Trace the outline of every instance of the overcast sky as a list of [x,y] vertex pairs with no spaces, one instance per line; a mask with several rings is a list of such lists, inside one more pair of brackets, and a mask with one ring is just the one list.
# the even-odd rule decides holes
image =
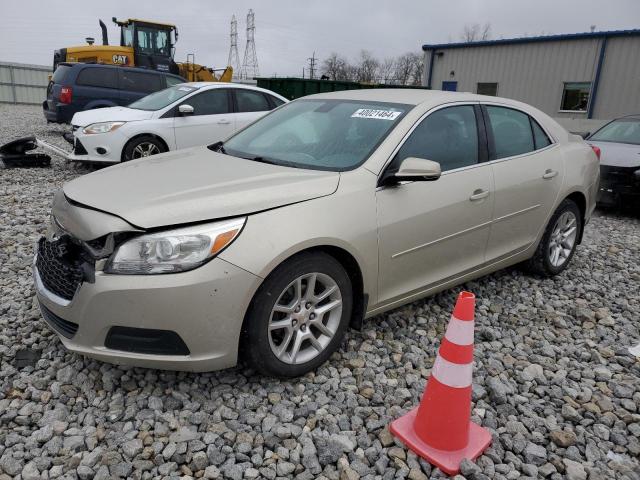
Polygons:
[[410,51],[419,51],[423,43],[440,43],[458,40],[465,24],[490,22],[493,38],[508,38],[513,36],[583,32],[596,25],[597,30],[628,29],[638,27],[640,19],[640,0],[345,0],[251,0],[214,1],[210,0],[114,0],[102,2],[80,0],[0,0],[0,61],[51,65],[53,49],[84,44],[84,37],[92,36],[100,43],[99,17],[108,24],[110,43],[119,42],[118,29],[111,21],[113,15],[121,19],[133,17],[174,23],[178,25],[180,36],[177,46],[176,61],[185,60],[187,53],[196,53],[196,62],[218,68],[226,65],[229,48],[230,18],[235,14],[238,20],[240,61],[244,55],[246,16],[249,7],[255,10],[256,45],[261,75],[299,75],[313,51],[321,59],[334,50],[353,59],[361,49],[367,49],[380,59]]

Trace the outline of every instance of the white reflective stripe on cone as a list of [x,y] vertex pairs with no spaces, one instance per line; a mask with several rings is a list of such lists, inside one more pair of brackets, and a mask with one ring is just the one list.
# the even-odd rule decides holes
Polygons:
[[469,345],[474,343],[474,320],[466,321],[460,320],[452,316],[446,331],[445,337],[451,342],[460,345]]
[[471,386],[472,382],[472,377],[473,363],[463,364],[456,364],[448,361],[438,355],[433,366],[431,373],[439,382],[450,387],[457,388],[465,388]]

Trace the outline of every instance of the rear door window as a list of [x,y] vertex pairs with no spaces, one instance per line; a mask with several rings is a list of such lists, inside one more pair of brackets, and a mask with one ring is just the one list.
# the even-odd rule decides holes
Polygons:
[[528,114],[510,108],[491,106],[486,106],[486,110],[488,114],[490,127],[493,133],[494,149],[492,159],[500,159],[519,155],[534,151],[535,149],[533,135]]
[[552,143],[547,135],[536,121],[530,116],[530,120],[534,136],[534,141],[536,150],[542,149],[548,146]]
[[211,89],[197,94],[184,101],[183,104],[187,104],[193,107],[194,111],[193,115],[209,115],[229,113],[229,104],[228,89],[216,89]]
[[266,94],[274,106],[275,107],[277,107],[285,103],[284,101],[279,98],[272,95]]
[[158,74],[149,73],[126,70],[120,70],[120,86],[122,90],[144,93],[151,93],[165,88],[165,84],[163,80],[163,76]]
[[52,82],[55,83],[59,84],[63,83],[65,77],[67,72],[71,69],[71,66],[65,65],[61,65],[59,66],[58,66],[54,73],[52,77]]
[[90,67],[92,68],[83,68],[78,75],[76,82],[79,85],[114,89],[118,88],[117,77],[117,70],[113,68]]
[[235,92],[237,104],[237,112],[254,112],[271,110],[266,97],[261,92],[241,89],[236,89]]

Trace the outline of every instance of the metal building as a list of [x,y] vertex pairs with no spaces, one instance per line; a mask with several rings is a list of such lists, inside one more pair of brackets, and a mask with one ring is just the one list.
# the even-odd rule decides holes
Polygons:
[[0,103],[37,104],[41,104],[46,97],[46,91],[52,67],[17,63],[0,62]]
[[535,106],[567,126],[577,128],[601,123],[605,120],[628,114],[640,113],[640,29],[531,37],[431,45],[423,45],[425,64],[424,84],[434,89],[454,90],[500,96],[519,100]]

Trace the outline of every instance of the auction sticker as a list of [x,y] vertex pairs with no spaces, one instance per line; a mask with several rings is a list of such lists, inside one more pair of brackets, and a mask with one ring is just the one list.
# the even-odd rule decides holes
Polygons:
[[395,120],[402,113],[398,111],[383,110],[375,109],[358,109],[350,116],[353,118],[367,118],[374,119],[391,120]]

